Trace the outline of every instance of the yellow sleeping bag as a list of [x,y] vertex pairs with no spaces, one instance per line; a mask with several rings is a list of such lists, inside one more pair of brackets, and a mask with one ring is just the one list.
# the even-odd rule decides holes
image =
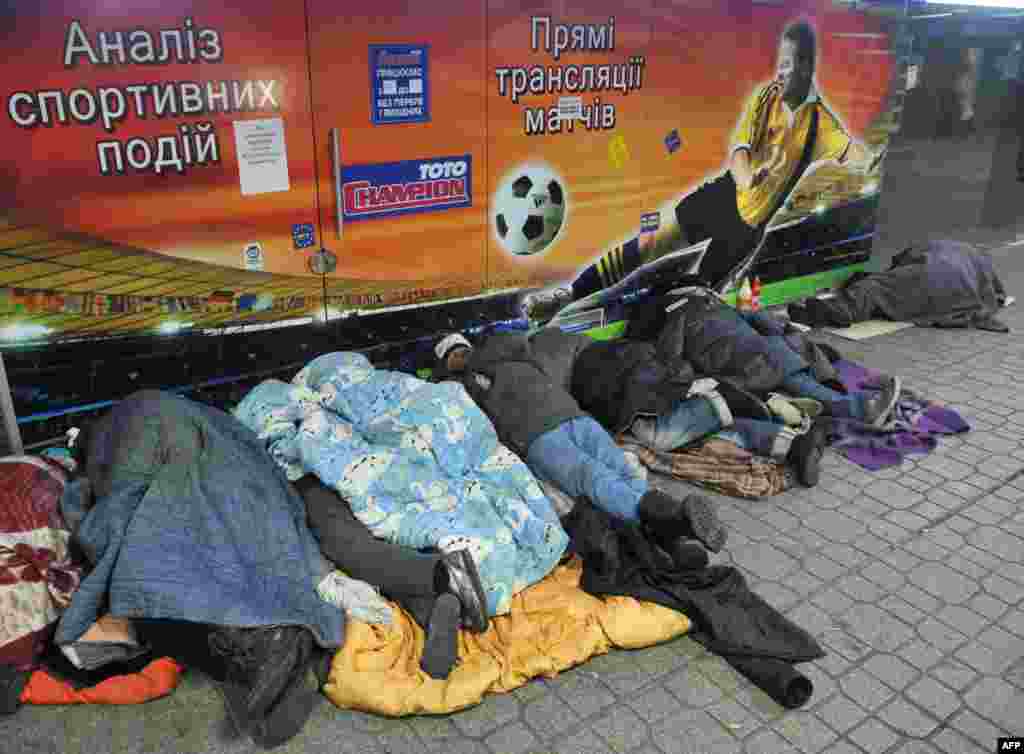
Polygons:
[[486,693],[507,692],[538,676],[551,677],[594,656],[607,653],[611,647],[639,648],[665,642],[688,632],[691,622],[681,613],[662,606],[625,597],[596,598],[579,589],[583,563],[575,557],[556,569],[544,579],[515,596],[509,614],[493,618],[485,634],[459,633],[459,662],[446,680],[434,680],[419,668],[426,634],[405,611],[392,603],[394,617],[392,625],[368,624],[352,620],[347,622],[345,644],[333,658],[329,679],[323,690],[336,706],[390,716],[449,713],[478,704]]

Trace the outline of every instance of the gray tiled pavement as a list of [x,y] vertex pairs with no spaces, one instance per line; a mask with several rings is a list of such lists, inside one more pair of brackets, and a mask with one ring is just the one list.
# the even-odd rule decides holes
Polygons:
[[[820,638],[829,656],[804,668],[816,686],[807,708],[787,713],[723,662],[686,638],[643,651],[617,651],[549,680],[537,680],[511,694],[488,697],[481,706],[451,716],[395,720],[339,710],[324,701],[305,731],[281,751],[353,754],[688,754],[692,753],[975,754],[992,751],[997,735],[1024,734],[1024,391],[1024,304],[1004,312],[1014,331],[1009,336],[978,332],[913,329],[865,342],[836,341],[850,357],[903,376],[908,387],[957,406],[975,427],[971,434],[944,440],[934,454],[889,470],[871,474],[830,453],[820,486],[754,502],[719,498],[721,517],[731,525],[730,540],[719,561],[740,566],[758,592]],[[193,674],[172,697],[137,708],[32,708],[0,722],[0,750],[15,752],[233,752],[250,750],[251,744],[233,738],[211,682]],[[1024,293],[1024,262],[1005,250],[998,259],[1010,292]]]

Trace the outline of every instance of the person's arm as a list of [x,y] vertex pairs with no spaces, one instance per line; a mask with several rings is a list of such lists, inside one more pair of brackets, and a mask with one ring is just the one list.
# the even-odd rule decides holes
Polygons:
[[739,147],[733,152],[730,164],[730,171],[737,186],[741,189],[745,190],[750,188],[753,183],[754,176],[750,156],[750,150],[746,147]]
[[755,178],[752,163],[752,151],[755,138],[757,106],[764,91],[763,87],[759,87],[751,96],[746,103],[733,136],[729,160],[729,169],[736,184],[742,190],[749,189],[754,182]]
[[885,154],[885,148],[876,151],[850,136],[836,116],[823,106],[820,112],[819,124],[812,162],[825,161],[833,161],[853,172],[866,174],[876,172]]
[[858,141],[852,140],[845,161],[838,162],[852,171],[865,174],[877,171],[886,152],[885,148],[875,151]]

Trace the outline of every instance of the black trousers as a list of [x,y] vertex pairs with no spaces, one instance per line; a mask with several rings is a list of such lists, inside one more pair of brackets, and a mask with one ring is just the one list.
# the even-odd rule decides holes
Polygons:
[[436,599],[435,575],[440,553],[423,553],[414,549],[394,544],[375,537],[365,525],[354,516],[348,503],[311,473],[294,483],[305,501],[309,527],[318,540],[323,554],[349,576],[369,583],[410,613],[425,631]]
[[753,251],[762,238],[765,226],[754,228],[747,224],[739,214],[736,198],[737,186],[730,171],[726,171],[721,176],[706,183],[683,198],[675,208],[676,219],[689,246],[709,238],[713,239],[703,260],[698,276],[708,285],[715,286],[720,282],[749,254]]

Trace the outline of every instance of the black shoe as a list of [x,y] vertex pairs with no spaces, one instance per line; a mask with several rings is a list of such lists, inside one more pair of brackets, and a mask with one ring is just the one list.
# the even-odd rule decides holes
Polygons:
[[489,623],[486,597],[477,568],[468,549],[462,549],[442,555],[440,564],[444,575],[444,582],[438,592],[449,592],[457,597],[461,605],[461,619],[463,627],[473,632],[482,633],[486,631]]
[[864,403],[865,413],[863,422],[878,428],[884,426],[899,398],[901,390],[901,381],[899,377],[890,376],[882,379],[880,391],[875,395],[865,398]]
[[820,464],[827,440],[826,424],[821,421],[816,421],[807,432],[798,436],[793,440],[786,460],[794,469],[801,484],[808,487],[813,487],[817,485],[820,477]]
[[306,630],[300,642],[297,662],[283,691],[273,704],[263,719],[256,721],[250,732],[253,741],[263,749],[271,749],[286,743],[301,731],[321,698],[314,670],[314,656],[313,636]]
[[707,567],[709,563],[709,558],[705,549],[697,542],[678,538],[665,546],[676,570],[683,571],[699,570]]
[[703,543],[708,550],[715,553],[721,551],[727,538],[727,530],[718,518],[712,503],[701,495],[691,494],[682,501],[683,510],[690,523],[693,537]]
[[641,499],[639,507],[639,516],[641,521],[648,529],[655,540],[664,546],[679,538],[700,540],[711,552],[719,552],[723,547],[727,537],[726,529],[720,521],[710,501],[700,495],[692,494],[681,500],[672,497],[656,489],[650,489]]
[[751,393],[724,381],[719,380],[716,390],[725,402],[734,416],[767,421],[774,421],[774,417],[767,404]]
[[298,661],[305,637],[311,642],[308,630],[299,626],[282,626],[269,628],[247,628],[219,627],[210,632],[208,642],[212,653],[224,660],[224,682],[220,684],[229,714],[240,732],[249,733],[255,723],[264,718],[291,678]]
[[572,511],[563,521],[563,525],[570,538],[570,546],[584,561],[588,570],[592,570],[603,579],[617,580],[622,563],[622,556],[618,531],[613,526],[609,514],[593,506],[587,498],[578,500]]
[[431,612],[420,666],[423,671],[433,678],[441,680],[447,679],[458,658],[458,635],[461,607],[459,600],[454,594],[446,593],[438,597]]

